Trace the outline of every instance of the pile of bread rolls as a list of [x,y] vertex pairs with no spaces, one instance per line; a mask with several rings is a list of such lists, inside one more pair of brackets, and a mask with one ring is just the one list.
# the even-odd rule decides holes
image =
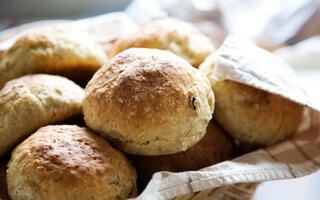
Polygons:
[[[65,24],[38,28],[28,32],[18,40],[13,46],[1,55],[0,66],[0,154],[3,160],[11,154],[7,167],[6,178],[8,193],[12,200],[51,199],[125,199],[138,196],[137,176],[140,190],[147,184],[153,173],[164,170],[176,172],[190,170],[196,170],[231,158],[237,150],[234,139],[245,145],[267,146],[283,140],[294,134],[301,120],[303,107],[279,96],[228,80],[210,83],[207,76],[214,67],[214,61],[210,55],[214,53],[215,49],[210,40],[188,23],[172,18],[164,18],[151,21],[141,26],[128,35],[118,39],[109,52],[104,52],[102,47],[89,36],[74,30]],[[69,120],[83,115],[86,127],[78,127],[82,120]]]

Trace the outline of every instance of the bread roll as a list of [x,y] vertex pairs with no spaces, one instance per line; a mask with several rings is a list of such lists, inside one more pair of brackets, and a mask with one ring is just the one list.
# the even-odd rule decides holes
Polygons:
[[14,79],[26,74],[39,73],[46,73],[63,75],[76,81],[79,81],[83,79],[89,80],[92,76],[107,60],[106,54],[104,52],[103,48],[90,37],[85,34],[72,29],[68,26],[64,25],[57,25],[53,26],[46,26],[35,29],[27,33],[19,39],[16,42],[11,48],[4,52],[0,61],[0,90],[7,81]]
[[215,122],[211,121],[208,125],[205,135],[201,141],[184,152],[182,152],[170,155],[156,156],[131,156],[132,161],[137,170],[138,176],[138,182],[141,188],[144,188],[155,172],[162,171],[178,172],[194,170],[198,170],[205,167],[218,163],[231,158],[232,154],[235,149],[231,141],[224,132]]
[[124,50],[134,47],[155,48],[164,50],[168,50],[183,58],[196,68],[204,61],[207,56],[215,50],[215,48],[209,38],[208,38],[197,30],[190,24],[179,19],[173,18],[161,18],[149,22],[141,26],[136,30],[121,38],[116,41],[111,51],[110,55],[112,57]]
[[85,89],[85,98],[83,107],[84,117],[87,125],[93,130],[112,141],[117,147],[126,152],[131,154],[146,155],[158,155],[171,154],[184,151],[199,141],[204,136],[207,125],[212,117],[214,105],[214,96],[209,81],[204,75],[194,68],[186,61],[170,52],[161,50],[138,48],[132,48],[121,53],[112,59],[96,73]]
[[215,74],[214,70],[215,66],[215,54],[212,54],[200,65],[199,70],[208,77],[211,83],[216,99],[214,118],[224,129],[226,131],[244,145],[249,146],[268,146],[281,141],[293,135],[297,130],[302,118],[304,107],[280,96],[253,87],[229,80],[223,80],[215,79]]
[[268,146],[283,140],[293,135],[296,131],[302,119],[303,108],[304,107],[284,98],[246,85],[231,81],[226,80],[214,82],[212,86],[216,96],[216,100],[214,117],[219,124],[230,134],[241,142],[248,144],[262,146]]
[[86,128],[81,128],[74,125],[57,125],[55,126],[48,126],[41,128],[22,143],[16,147],[11,156],[11,159],[8,164],[7,177],[8,190],[10,197],[14,200],[31,200],[35,199],[40,200],[103,200],[126,199],[137,195],[136,182],[136,171],[122,153],[112,148],[107,141],[91,132]]
[[42,126],[52,123],[58,122],[76,115],[80,115],[82,111],[83,89],[81,88],[71,81],[65,78],[59,76],[51,75],[38,74],[36,75],[27,75],[17,79],[8,82],[0,92],[0,157],[5,155],[7,153],[18,143],[28,136],[28,135]]

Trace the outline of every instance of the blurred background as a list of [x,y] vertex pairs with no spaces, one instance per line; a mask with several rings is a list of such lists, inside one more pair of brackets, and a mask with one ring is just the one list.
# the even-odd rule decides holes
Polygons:
[[79,19],[104,14],[109,12],[125,10],[129,4],[131,4],[126,11],[131,18],[138,23],[153,17],[165,15],[175,16],[195,23],[206,33],[211,35],[219,40],[223,40],[225,34],[235,34],[247,38],[254,39],[263,46],[269,47],[274,47],[280,44],[294,44],[308,37],[319,34],[320,30],[320,15],[319,8],[320,0],[263,0],[259,1],[253,0],[137,0],[133,1],[127,0],[118,0],[114,1],[106,0],[92,0],[88,1],[84,0],[0,0],[1,4],[0,9],[0,30],[28,22],[46,19]]
[[[212,39],[218,47],[228,34],[234,34],[253,41],[259,45],[281,56],[288,61],[298,74],[298,80],[305,88],[309,88],[314,98],[319,98],[318,85],[320,85],[320,8],[320,0],[210,0],[136,0],[132,1],[126,0],[119,0],[113,1],[103,0],[0,0],[0,32],[0,42],[8,39],[10,34],[14,36],[15,32],[3,30],[19,25],[39,20],[58,19],[76,20],[117,11],[125,11],[125,17],[120,22],[106,23],[99,28],[106,29],[99,36],[112,35],[110,40],[114,40],[122,32],[126,32],[128,28],[128,21],[132,20],[133,24],[140,24],[154,17],[165,16],[175,16],[191,22]],[[316,200],[320,199],[320,171],[308,176],[291,180],[274,181],[261,184],[258,188],[255,196],[255,200],[284,199],[296,200],[301,199]],[[121,26],[116,30],[114,26]],[[91,30],[92,26],[85,27]]]
[[[0,18],[2,26],[1,25],[0,29],[3,29],[9,26],[15,25],[23,23],[27,21],[33,21],[43,19],[76,19],[95,16],[100,14],[104,14],[109,12],[116,11],[124,10],[126,6],[130,3],[130,0],[117,0],[113,1],[109,0],[47,0],[0,0],[1,4],[0,9]],[[11,21],[11,24],[6,24],[7,20]]]
[[0,17],[3,18],[8,18],[15,17],[19,18],[23,17],[32,18],[64,18],[73,19],[81,17],[87,17],[105,13],[117,10],[123,10],[130,2],[130,0],[118,0],[114,1],[98,0],[89,0],[91,1],[83,0],[25,0],[1,0]]

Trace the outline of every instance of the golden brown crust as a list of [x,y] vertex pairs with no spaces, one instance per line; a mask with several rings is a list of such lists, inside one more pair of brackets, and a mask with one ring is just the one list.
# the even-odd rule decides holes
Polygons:
[[12,199],[16,200],[41,199],[63,200],[65,199],[73,200],[89,199],[102,200],[126,199],[137,195],[136,184],[136,175],[135,170],[122,153],[112,148],[107,141],[101,137],[94,134],[87,129],[72,125],[58,125],[56,126],[47,126],[40,129],[22,143],[13,151],[11,159],[8,165],[7,176],[8,190]]
[[65,25],[56,25],[54,26],[49,26],[41,27],[27,33],[18,40],[16,42],[10,49],[3,53],[0,63],[0,90],[7,81],[8,81],[26,74],[37,73],[43,73],[58,74],[66,76],[74,80],[78,80],[82,78],[90,79],[93,74],[106,62],[107,58],[101,46],[84,33],[78,32]]
[[209,82],[206,77],[184,60],[173,54],[167,51],[153,49],[133,48],[120,53],[98,71],[86,87],[83,109],[85,120],[88,126],[102,135],[112,140],[119,148],[128,153],[143,155],[155,155],[170,154],[185,150],[197,142],[203,137],[206,127],[212,116],[214,101],[214,97]]
[[295,103],[282,97],[242,84],[227,80],[214,82],[212,86],[215,94],[216,100],[214,117],[219,124],[230,134],[241,142],[249,144],[264,146],[270,145],[283,140],[291,136],[296,132],[297,128],[300,123],[302,118],[303,106]]
[[155,48],[164,50],[168,50],[183,58],[196,68],[204,61],[207,56],[215,50],[213,45],[209,38],[208,38],[197,30],[190,24],[181,20],[174,18],[161,18],[149,22],[141,26],[133,32],[117,40],[113,46],[113,48],[110,53],[111,57],[112,57],[124,50],[134,47]]
[[76,115],[80,115],[82,110],[83,89],[81,88],[71,81],[65,78],[59,76],[51,75],[38,74],[36,75],[27,75],[20,78],[9,81],[0,92],[0,142],[0,157],[5,155],[7,153],[19,142],[26,137],[32,132],[45,125],[63,120]]
[[183,171],[198,170],[205,167],[218,163],[231,158],[231,154],[233,153],[234,147],[230,139],[226,136],[224,132],[215,122],[211,121],[208,125],[205,135],[201,141],[184,152],[182,152],[170,155],[156,156],[131,156],[132,161],[137,170],[139,186],[143,188],[148,182],[154,173],[160,171],[182,172]]

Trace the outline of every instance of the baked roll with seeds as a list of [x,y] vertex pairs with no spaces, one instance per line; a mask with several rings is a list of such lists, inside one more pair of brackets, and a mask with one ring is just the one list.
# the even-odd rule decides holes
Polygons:
[[73,82],[63,77],[52,75],[36,74],[38,75],[27,75],[20,78],[9,81],[0,92],[0,157],[5,155],[16,145],[34,131],[43,126],[52,123],[59,122],[74,116],[81,115],[82,111],[82,105],[84,90]]
[[85,89],[85,97],[83,106],[84,118],[89,127],[103,136],[109,139],[118,147],[122,150],[131,154],[146,155],[156,155],[171,154],[184,151],[201,140],[205,133],[206,128],[212,116],[214,105],[214,96],[209,81],[205,76],[183,59],[168,51],[153,49],[137,48],[133,48],[122,52],[112,59],[96,73]]
[[141,26],[136,30],[129,34],[118,39],[113,46],[110,52],[110,56],[112,57],[124,50],[134,47],[153,48],[171,51],[172,52],[188,61],[192,66],[197,67],[204,61],[207,56],[215,50],[214,46],[210,39],[201,33],[195,28],[190,24],[179,19],[169,17],[171,18],[162,18],[153,20]]
[[210,79],[216,100],[214,118],[229,134],[242,143],[251,145],[264,146],[268,146],[288,138],[296,132],[301,121],[304,107],[303,106],[277,95],[243,84],[229,80],[222,80],[214,79],[214,58],[213,55],[207,58],[205,62],[200,65],[199,70],[205,74]]
[[8,164],[7,177],[8,190],[10,197],[14,200],[89,200],[124,200],[137,195],[136,182],[136,173],[134,168],[121,152],[111,147],[107,141],[91,132],[86,128],[81,128],[74,125],[57,125],[55,126],[48,126],[41,128],[19,145],[15,149]]
[[11,48],[4,52],[0,61],[0,90],[7,81],[17,78],[26,74],[43,73],[58,74],[64,76],[81,83],[90,80],[93,74],[107,61],[107,57],[102,47],[89,36],[84,33],[77,31],[66,25],[55,25],[36,28],[28,32],[19,39],[16,42]]

